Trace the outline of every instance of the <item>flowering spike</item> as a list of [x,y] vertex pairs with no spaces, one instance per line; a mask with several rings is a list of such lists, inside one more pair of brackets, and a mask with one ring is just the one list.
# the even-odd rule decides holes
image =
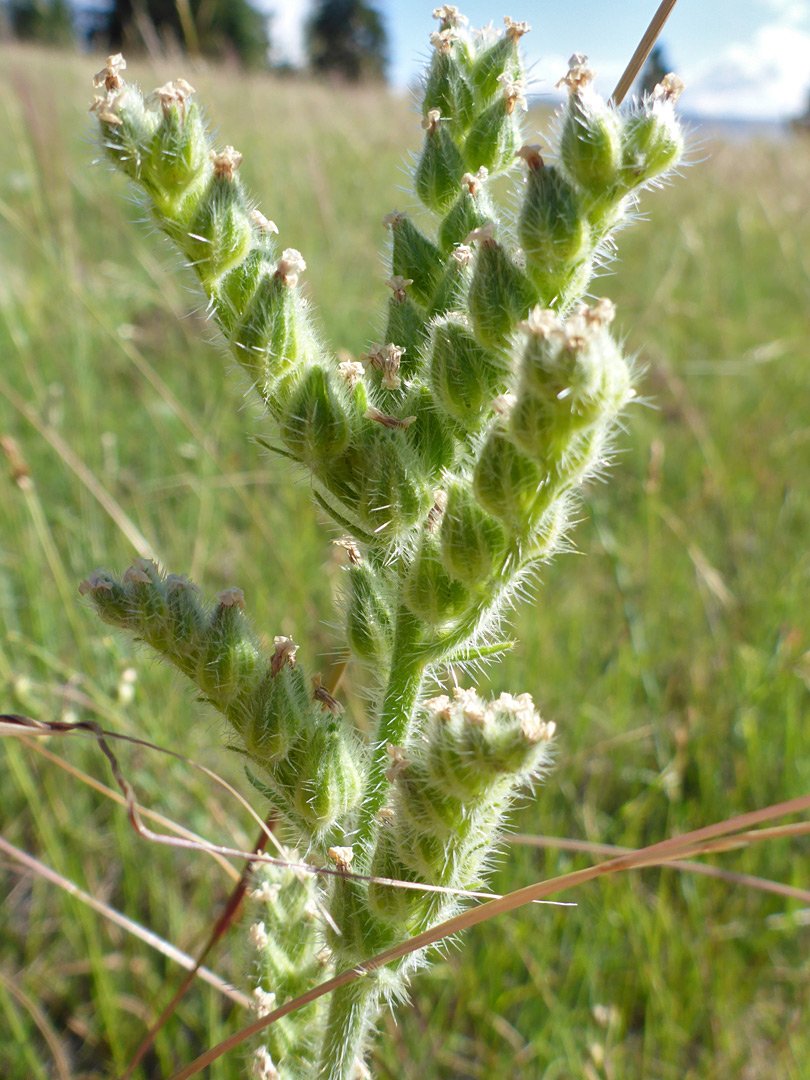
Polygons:
[[[304,472],[317,505],[340,530],[347,563],[341,570],[346,659],[362,661],[368,704],[357,727],[352,714],[360,695],[338,691],[342,667],[328,684],[304,671],[289,633],[261,636],[251,627],[242,590],[227,587],[208,603],[184,575],[167,575],[149,560],[137,560],[121,576],[95,570],[79,590],[104,621],[127,630],[176,667],[231,726],[249,778],[310,862],[333,873],[320,882],[294,870],[258,870],[249,932],[254,1011],[260,1018],[325,977],[323,966],[342,972],[458,910],[454,894],[399,889],[368,875],[463,891],[484,880],[499,829],[519,790],[543,775],[552,731],[527,695],[484,700],[471,688],[424,698],[443,666],[479,662],[504,650],[493,635],[506,607],[541,563],[562,546],[576,487],[602,468],[619,415],[632,397],[631,368],[610,332],[611,302],[581,305],[595,265],[638,196],[679,161],[684,141],[674,110],[681,83],[670,75],[643,100],[619,110],[598,98],[586,57],[575,53],[563,82],[569,94],[550,150],[524,143],[519,125],[527,105],[520,41],[530,27],[507,16],[502,31],[469,32],[455,5],[440,5],[419,109],[425,141],[413,177],[414,192],[434,222],[393,211],[383,219],[391,238],[383,320],[363,358],[327,348],[313,325],[302,282],[307,260],[248,196],[240,177],[241,153],[210,138],[190,84],[177,78],[145,97],[124,79],[124,58],[112,55],[94,79],[93,111],[106,157],[138,186],[154,219],[196,275],[229,348],[262,399],[271,437],[263,444]],[[362,1057],[383,997],[400,997],[417,957],[356,979],[268,1028],[251,1061],[256,1080],[357,1080],[368,1075]],[[517,216],[499,208],[491,178],[514,168],[520,173]]]

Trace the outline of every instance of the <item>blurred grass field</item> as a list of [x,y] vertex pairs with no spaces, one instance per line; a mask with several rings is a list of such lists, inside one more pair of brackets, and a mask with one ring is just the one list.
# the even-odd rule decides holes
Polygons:
[[[700,145],[685,176],[641,206],[650,219],[620,237],[620,260],[596,291],[615,300],[627,342],[646,368],[641,405],[632,411],[609,484],[588,489],[572,553],[549,565],[536,599],[517,612],[518,649],[490,673],[492,690],[530,691],[559,728],[557,769],[519,815],[518,831],[635,847],[810,791],[810,550],[810,143],[786,139],[776,144]],[[187,571],[209,594],[238,583],[260,628],[291,634],[328,665],[336,574],[329,538],[300,486],[251,439],[263,423],[205,321],[198,296],[164,243],[134,221],[142,216],[120,179],[97,167],[86,112],[94,60],[4,46],[0,61],[0,434],[16,438],[34,484],[23,491],[0,460],[0,710],[47,719],[94,719],[119,732],[150,739],[214,769],[250,796],[237,757],[221,749],[223,731],[173,676],[95,620],[76,595],[79,580],[96,566],[126,567],[135,551],[112,514],[124,513],[172,571]],[[384,1019],[373,1072],[391,1080],[718,1080],[810,1077],[810,909],[795,900],[668,869],[616,875],[566,896],[577,908],[529,908],[470,932],[414,985],[414,1006]],[[304,252],[311,295],[330,340],[357,355],[375,337],[385,292],[383,213],[410,204],[402,161],[419,144],[419,122],[407,102],[377,93],[141,62],[129,70],[148,87],[183,73],[195,84],[223,138],[244,152],[243,175],[288,245]],[[120,1073],[181,976],[180,968],[4,856],[0,866],[0,1072],[4,1080],[90,1080]],[[0,831],[7,840],[187,951],[199,949],[231,882],[211,858],[152,846],[133,833],[121,809],[21,741],[0,744]],[[249,846],[256,828],[226,793],[189,768],[154,752],[119,746],[120,761],[142,802],[214,840]],[[160,1037],[137,1076],[158,1080],[246,1021],[245,1013],[198,983]],[[808,841],[781,839],[707,859],[729,870],[810,888]],[[592,862],[583,856],[509,846],[493,886],[505,891]],[[108,784],[110,770],[92,741],[50,739],[36,744]],[[225,977],[236,977],[243,949],[239,927],[209,961]],[[247,1068],[237,1052],[208,1069],[210,1080],[240,1078]]]

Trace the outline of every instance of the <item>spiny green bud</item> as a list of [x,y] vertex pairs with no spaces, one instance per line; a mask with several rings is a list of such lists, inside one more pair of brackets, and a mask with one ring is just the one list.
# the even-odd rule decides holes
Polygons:
[[541,463],[547,472],[554,474],[573,449],[572,436],[599,424],[604,425],[615,418],[633,394],[628,365],[607,329],[615,314],[611,301],[603,300],[593,307],[584,306],[562,323],[554,312],[535,307],[521,327],[527,336],[516,403],[509,416],[509,433],[518,446]]
[[441,123],[440,109],[430,109],[421,125],[426,129],[425,143],[414,175],[414,190],[425,206],[438,213],[446,211],[455,200],[464,168],[459,151],[446,126]]
[[248,214],[254,229],[254,245],[243,260],[212,285],[215,315],[226,335],[230,336],[234,327],[249,306],[263,275],[271,274],[277,261],[271,235],[278,231],[274,223],[267,220],[257,209]]
[[471,599],[468,587],[450,576],[442,563],[440,550],[435,538],[428,533],[423,536],[419,549],[415,555],[404,584],[403,598],[410,611],[428,625],[435,627],[445,625],[462,615],[470,606]]
[[137,559],[118,581],[104,571],[96,571],[80,584],[79,591],[90,598],[101,618],[110,623],[127,629],[165,656],[198,685],[204,674],[201,669],[209,644],[207,633],[208,614],[197,589],[184,575],[163,575],[151,560]]
[[507,74],[502,74],[498,80],[503,88],[500,97],[474,120],[463,147],[463,160],[468,169],[476,170],[483,166],[493,174],[510,169],[522,140],[517,109],[528,110],[522,84]]
[[414,416],[414,422],[407,430],[407,438],[416,451],[426,479],[437,480],[443,471],[452,466],[456,450],[456,443],[449,425],[430,389],[420,384],[414,387],[405,400],[403,411]]
[[521,37],[531,29],[527,22],[517,22],[508,17],[504,17],[505,33],[490,45],[486,39],[485,32],[482,32],[482,46],[474,61],[472,76],[475,86],[483,99],[490,98],[498,92],[500,77],[504,75],[516,80],[523,78],[523,65],[518,43]]
[[427,335],[428,324],[424,314],[406,294],[406,290],[413,280],[394,275],[385,283],[395,292],[388,304],[388,318],[385,333],[385,341],[396,344],[404,350],[401,359],[402,373],[407,377],[413,376],[420,349]]
[[220,709],[230,709],[238,697],[242,699],[254,690],[256,681],[266,664],[265,660],[244,614],[244,595],[241,589],[231,588],[220,593],[204,634],[207,643],[197,681],[200,687]]
[[372,422],[363,439],[351,444],[334,468],[345,471],[346,485],[352,487],[351,504],[365,529],[386,541],[414,525],[427,511],[428,492],[414,474],[412,453],[407,445],[405,433],[413,419],[409,416],[401,419],[370,406],[365,414]]
[[294,249],[285,249],[275,268],[269,268],[261,275],[258,285],[242,318],[233,329],[231,339],[234,355],[250,374],[261,391],[303,359],[309,341],[302,313],[300,296],[296,289],[299,274],[307,267],[300,253]]
[[600,196],[617,182],[621,153],[621,133],[618,115],[591,87],[594,75],[587,65],[587,57],[577,52],[569,60],[569,73],[556,85],[568,87],[569,96],[563,117],[559,150],[561,163],[570,177],[584,188],[589,195]]
[[463,242],[470,232],[481,226],[488,220],[495,220],[495,211],[485,189],[485,182],[488,176],[488,170],[480,167],[475,174],[468,172],[461,177],[461,193],[439,226],[439,244],[444,254],[449,254],[455,247]]
[[287,756],[273,771],[274,782],[286,793],[296,813],[313,833],[322,835],[356,806],[361,794],[363,751],[357,739],[331,711],[332,706],[324,706],[325,713],[315,719]]
[[436,288],[428,314],[431,320],[453,311],[463,310],[466,306],[466,298],[472,278],[471,264],[473,257],[472,249],[468,245],[459,244],[452,252],[447,261],[444,273]]
[[539,290],[541,302],[548,307],[556,300],[565,299],[573,276],[591,253],[591,232],[578,191],[554,166],[546,166],[536,146],[523,146],[519,153],[528,166],[526,191],[518,225],[518,233],[526,258],[526,270]]
[[466,483],[454,482],[447,487],[447,503],[441,521],[439,537],[442,562],[450,575],[472,589],[484,585],[496,570],[506,550],[506,539],[502,526],[475,502]]
[[243,156],[229,146],[219,153],[211,152],[213,174],[196,210],[189,223],[187,240],[184,246],[184,251],[197,273],[204,288],[210,293],[217,280],[226,272],[242,262],[250,249],[253,239],[253,229],[243,188],[236,173]]
[[[368,887],[368,902],[371,910],[382,922],[415,930],[422,925],[436,899],[431,894],[415,890],[399,888],[372,881]],[[398,854],[398,841],[394,824],[395,812],[386,806],[377,814],[381,826],[370,873],[372,877],[383,878],[393,881],[416,881],[418,877],[410,867],[403,863]]]
[[394,211],[384,216],[383,223],[393,233],[392,270],[393,274],[411,280],[410,292],[424,304],[429,304],[438,280],[441,275],[443,262],[441,253],[435,245],[415,227],[407,215],[398,211]]
[[504,421],[498,420],[493,426],[485,442],[475,466],[473,484],[475,498],[484,510],[502,520],[514,535],[522,535],[530,529],[534,519],[534,504],[543,476],[536,463],[518,448],[507,435]]
[[683,89],[683,82],[675,74],[668,74],[654,89],[651,97],[644,100],[632,110],[625,121],[622,133],[622,160],[621,177],[623,185],[628,189],[643,185],[676,165],[682,155],[684,147],[683,133],[675,115],[674,107]]
[[474,110],[474,95],[469,79],[470,56],[469,45],[464,34],[459,29],[461,16],[456,15],[452,21],[443,19],[441,29],[430,36],[435,51],[426,77],[422,109],[425,116],[432,110],[438,110],[440,116],[453,121],[453,130],[464,131],[468,126]]
[[346,546],[349,553],[350,564],[347,569],[348,583],[346,590],[346,627],[348,643],[353,653],[366,661],[379,663],[389,654],[393,637],[393,630],[389,609],[377,586],[378,575],[362,562],[356,548]]
[[438,787],[443,784],[468,803],[482,796],[500,775],[508,775],[512,784],[517,786],[521,778],[535,774],[548,762],[548,745],[556,726],[541,720],[529,693],[517,697],[504,693],[495,701],[484,702],[475,691],[456,687],[453,702],[444,694],[425,703],[431,719],[427,729],[426,760],[431,782]]
[[291,747],[308,729],[316,710],[305,675],[296,663],[297,646],[291,638],[277,635],[274,640],[274,651],[267,671],[256,689],[255,698],[248,718],[237,728],[242,736],[247,754],[259,765],[269,771],[289,754]]
[[96,95],[90,109],[103,125],[103,146],[106,154],[132,179],[139,179],[144,155],[160,122],[157,112],[146,107],[142,95],[136,90],[126,86],[120,73],[127,65],[121,53],[108,56],[106,66],[94,76],[93,83],[94,87],[105,91],[103,95]]
[[519,320],[523,319],[536,300],[536,291],[524,274],[494,237],[494,223],[488,222],[467,237],[467,243],[476,243],[478,250],[469,295],[469,308],[477,338],[486,347],[502,350]]
[[[152,96],[162,112],[162,118],[145,153],[139,178],[154,200],[159,216],[183,224],[187,223],[199,193],[210,172],[209,148],[204,125],[196,104],[188,100],[194,91],[185,80],[179,79],[155,90]],[[168,223],[160,222],[163,228]]]
[[449,317],[435,323],[431,332],[431,346],[429,376],[431,389],[441,408],[468,428],[477,428],[486,418],[489,405],[493,397],[504,390],[508,379],[508,371],[501,360],[478,344],[467,322],[458,317]]
[[337,380],[322,366],[313,366],[307,370],[285,404],[285,411],[280,424],[281,437],[289,450],[301,461],[315,469],[328,468],[329,460],[342,452],[349,442],[350,426],[345,406],[341,398],[345,392],[338,389]]

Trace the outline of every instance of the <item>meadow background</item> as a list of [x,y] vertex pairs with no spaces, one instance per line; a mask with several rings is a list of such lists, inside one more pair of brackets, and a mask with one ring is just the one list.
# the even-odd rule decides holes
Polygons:
[[[596,289],[617,303],[619,327],[647,370],[608,484],[589,488],[574,538],[578,553],[559,556],[515,621],[519,648],[490,672],[491,690],[530,691],[559,729],[556,769],[518,816],[518,831],[635,847],[810,791],[810,490],[810,141],[789,138],[769,143],[697,142],[691,168],[667,190],[644,197],[645,220],[620,237],[620,259]],[[8,46],[0,56],[0,433],[17,439],[33,484],[25,491],[0,459],[0,710],[47,719],[93,719],[114,730],[155,741],[216,770],[253,799],[237,757],[222,749],[223,730],[175,677],[97,621],[76,594],[79,580],[99,564],[123,569],[135,552],[109,511],[121,508],[173,572],[188,572],[209,594],[239,584],[260,628],[292,636],[329,666],[337,573],[330,538],[300,485],[253,440],[263,422],[216,341],[191,282],[163,242],[133,222],[142,216],[121,179],[91,164],[90,77],[103,61]],[[577,908],[531,907],[470,932],[413,985],[413,1006],[383,1020],[372,1069],[380,1080],[615,1080],[806,1079],[810,1068],[810,911],[798,901],[668,869],[618,875],[566,895]],[[182,73],[195,84],[223,138],[244,152],[243,175],[281,231],[280,241],[305,253],[308,286],[330,340],[356,355],[375,337],[385,296],[382,214],[409,205],[403,162],[422,134],[410,103],[382,92],[140,62],[127,72],[149,87]],[[3,855],[0,859],[0,1075],[5,1080],[96,1080],[120,1073],[182,974],[178,967]],[[85,889],[190,952],[199,948],[232,883],[210,857],[152,846],[133,833],[121,808],[42,755],[44,750],[109,785],[108,765],[91,741],[49,739],[31,745],[7,737],[0,745],[0,833]],[[249,847],[256,827],[219,787],[168,757],[120,745],[120,761],[142,802],[212,839]],[[244,1012],[198,982],[136,1075],[158,1080],[246,1021]],[[807,888],[808,840],[781,839],[712,858],[717,866]],[[502,892],[588,863],[588,856],[507,845],[493,887]],[[236,928],[208,961],[224,976],[239,972],[245,926]],[[210,1080],[237,1080],[247,1068],[237,1052],[208,1069]],[[359,711],[363,704],[349,680],[347,699]],[[546,119],[531,115],[531,142]]]

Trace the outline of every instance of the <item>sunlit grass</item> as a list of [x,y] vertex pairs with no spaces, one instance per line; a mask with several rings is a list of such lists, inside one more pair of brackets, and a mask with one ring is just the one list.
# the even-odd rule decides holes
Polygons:
[[[647,367],[643,404],[630,416],[610,485],[588,490],[573,554],[548,567],[536,601],[517,615],[519,649],[490,673],[495,690],[530,691],[560,728],[557,770],[519,820],[519,830],[636,846],[810,790],[808,551],[810,447],[808,146],[786,143],[705,148],[685,178],[648,202],[652,220],[621,236],[621,261],[597,289],[616,301],[629,344]],[[187,570],[211,592],[238,583],[267,633],[290,633],[329,663],[335,578],[328,540],[302,488],[249,437],[263,428],[167,246],[132,221],[142,216],[119,179],[96,167],[85,114],[93,60],[5,49],[0,66],[0,260],[0,434],[16,437],[34,486],[24,491],[0,464],[0,711],[85,719],[171,747],[209,765],[247,791],[236,756],[222,750],[222,727],[166,672],[94,620],[73,591],[95,565],[125,566],[134,553],[130,524],[172,570]],[[375,1064],[379,1077],[436,1078],[804,1078],[808,1059],[808,915],[797,903],[665,869],[586,885],[575,909],[529,909],[473,931],[414,987],[414,1008],[389,1021]],[[375,336],[384,292],[382,214],[409,203],[402,159],[419,141],[418,123],[406,101],[365,93],[184,67],[225,136],[245,154],[244,175],[286,243],[305,252],[312,297],[331,341],[357,354]],[[0,1075],[11,1079],[54,1076],[52,1054],[26,999],[44,1011],[63,1044],[74,1077],[107,1077],[122,1069],[181,973],[74,900],[2,863],[0,1018]],[[232,883],[208,858],[150,847],[133,835],[124,813],[13,739],[0,747],[3,835],[64,875],[188,951],[197,949]],[[219,790],[161,756],[133,750],[120,755],[141,800],[202,834],[242,846],[253,843],[255,827]],[[160,1037],[139,1075],[161,1078],[245,1020],[214,991],[198,986]],[[716,864],[807,888],[803,842],[781,840],[714,858]],[[507,848],[496,891],[587,863],[583,856]],[[50,748],[106,781],[106,764],[91,745],[61,742]],[[239,970],[239,929],[210,962],[225,976]],[[231,1080],[244,1072],[238,1055],[212,1066],[210,1076]],[[181,71],[132,68],[147,86]]]

